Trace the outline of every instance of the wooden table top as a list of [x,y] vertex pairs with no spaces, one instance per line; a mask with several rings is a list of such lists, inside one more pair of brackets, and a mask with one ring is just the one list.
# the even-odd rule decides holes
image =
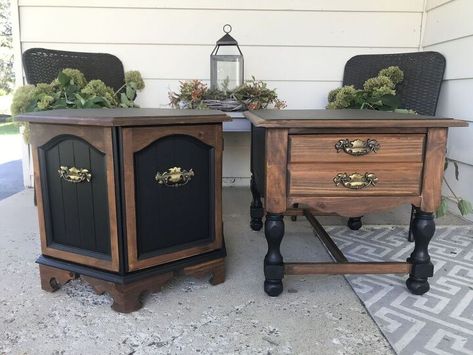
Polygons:
[[266,110],[248,111],[243,114],[257,127],[278,128],[343,128],[392,127],[463,127],[468,126],[468,122],[455,119],[421,115],[371,110],[347,109],[343,110]]
[[147,108],[121,108],[108,109],[100,108],[98,109],[65,109],[44,111],[27,113],[16,116],[17,121],[24,121],[36,123],[99,126],[134,126],[157,125],[200,124],[205,123],[217,123],[232,120],[224,112],[216,110],[190,110]]

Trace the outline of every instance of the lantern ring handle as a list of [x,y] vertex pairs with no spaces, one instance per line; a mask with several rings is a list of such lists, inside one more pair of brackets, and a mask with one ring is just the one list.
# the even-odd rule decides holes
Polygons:
[[[232,26],[229,24],[225,24],[223,27],[223,31],[228,34],[229,33],[232,31]],[[228,30],[226,29],[229,28]]]

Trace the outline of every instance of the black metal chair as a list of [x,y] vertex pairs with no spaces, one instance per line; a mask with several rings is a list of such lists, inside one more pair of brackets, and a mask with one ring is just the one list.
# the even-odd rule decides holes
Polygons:
[[[357,55],[348,60],[345,66],[343,80],[343,85],[353,85],[359,89],[363,87],[363,84],[368,78],[376,76],[381,69],[391,66],[398,66],[404,73],[404,81],[397,86],[397,93],[401,99],[401,108],[411,109],[415,111],[419,114],[435,116],[441,86],[444,74],[446,62],[444,56],[437,52],[418,52],[416,53],[382,54],[370,55]],[[347,225],[352,229],[358,229],[362,226],[361,217],[354,217],[349,219]],[[417,210],[413,206],[411,214],[411,222],[413,219]],[[409,234],[409,241],[413,241],[413,236],[410,229]]]
[[59,73],[62,69],[69,68],[79,69],[84,75],[87,80],[98,79],[102,80],[105,84],[117,91],[124,83],[124,70],[122,62],[114,55],[103,53],[94,53],[63,51],[40,48],[32,48],[27,50],[23,53],[22,58],[26,79],[29,84],[48,83],[56,79]]

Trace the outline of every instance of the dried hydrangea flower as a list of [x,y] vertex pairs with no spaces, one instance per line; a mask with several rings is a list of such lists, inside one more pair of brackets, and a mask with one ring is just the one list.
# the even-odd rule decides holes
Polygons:
[[11,110],[12,115],[16,116],[15,115],[26,112],[28,107],[35,98],[36,94],[36,89],[34,85],[26,85],[16,89],[12,99]]
[[88,96],[95,96],[104,97],[112,106],[116,106],[117,104],[114,91],[111,87],[106,86],[104,82],[100,80],[92,80],[81,90],[81,94]]
[[348,86],[344,86],[338,90],[338,91],[335,96],[335,100],[332,103],[329,108],[333,108],[340,109],[347,108],[351,106],[358,92],[358,90],[352,85]]
[[330,91],[328,95],[328,101],[329,103],[334,102],[337,94],[340,90],[342,88],[337,88],[335,89]]
[[128,84],[132,82],[134,82],[136,86],[136,90],[141,90],[145,88],[145,84],[140,72],[138,71],[127,71],[125,74],[125,83]]
[[66,75],[72,79],[74,84],[78,86],[80,88],[84,88],[87,83],[87,82],[83,73],[78,70],[78,69],[67,68],[62,70],[62,73]]
[[403,81],[404,77],[404,74],[402,70],[397,66],[390,66],[390,67],[383,69],[379,72],[378,76],[385,76],[389,78],[395,85]]
[[389,88],[394,89],[395,87],[394,83],[391,80],[391,79],[386,76],[377,76],[379,77],[374,77],[367,80],[365,82],[363,86],[364,90],[368,92],[372,91],[377,88],[380,88],[385,86]]
[[49,95],[43,95],[39,100],[37,103],[37,105],[38,109],[43,110],[44,110],[48,109],[49,105],[53,103],[55,98]]

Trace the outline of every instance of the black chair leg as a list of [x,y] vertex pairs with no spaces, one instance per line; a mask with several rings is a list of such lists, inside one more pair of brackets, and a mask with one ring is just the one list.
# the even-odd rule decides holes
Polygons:
[[[297,221],[297,216],[295,215],[293,216],[291,216],[291,221]],[[295,208],[299,208],[299,203],[294,203],[293,206]]]
[[358,217],[350,217],[347,222],[347,226],[352,230],[359,230],[362,226],[362,222],[361,220],[362,216]]

